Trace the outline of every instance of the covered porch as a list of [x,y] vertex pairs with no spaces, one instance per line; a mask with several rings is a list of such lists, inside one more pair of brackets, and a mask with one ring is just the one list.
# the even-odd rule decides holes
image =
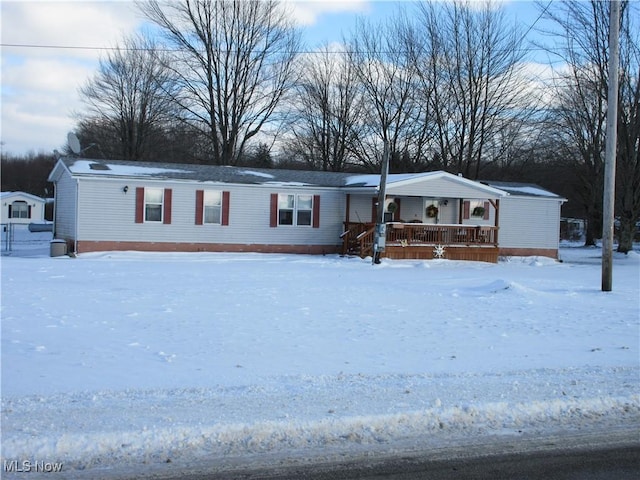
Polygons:
[[[454,260],[460,260],[481,261],[494,263],[498,262],[498,227],[485,225],[440,224],[390,222],[386,224],[386,244],[382,257],[394,259],[425,259],[444,258]],[[345,222],[342,251],[343,255],[358,255],[362,257],[372,256],[373,250],[375,223],[365,223]]]
[[384,236],[385,244],[380,256],[395,259],[426,259],[439,258],[493,262],[497,262],[499,249],[498,239],[500,200],[508,194],[499,189],[444,172],[429,172],[420,174],[405,175],[401,174],[390,175],[387,184],[385,201],[379,206],[377,177],[351,189],[347,194],[342,241],[342,252],[346,255],[372,256],[373,252],[376,220],[382,207],[386,231]]

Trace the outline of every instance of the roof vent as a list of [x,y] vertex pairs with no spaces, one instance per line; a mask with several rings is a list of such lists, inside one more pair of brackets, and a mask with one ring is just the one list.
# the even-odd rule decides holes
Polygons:
[[91,163],[89,166],[91,170],[98,170],[103,171],[110,170],[109,166],[101,163]]

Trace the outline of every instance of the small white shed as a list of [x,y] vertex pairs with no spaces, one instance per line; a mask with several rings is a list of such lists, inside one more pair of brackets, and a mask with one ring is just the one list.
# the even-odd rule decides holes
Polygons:
[[44,199],[28,193],[22,192],[0,192],[0,204],[1,210],[0,223],[4,224],[8,223],[21,224],[27,224],[37,222],[44,222],[45,203]]

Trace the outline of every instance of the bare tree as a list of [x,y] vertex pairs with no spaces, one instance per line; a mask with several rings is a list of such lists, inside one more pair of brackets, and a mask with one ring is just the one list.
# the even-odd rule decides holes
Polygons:
[[[564,40],[562,47],[550,49],[567,67],[558,76],[556,91],[556,103],[551,110],[552,130],[557,138],[557,145],[572,164],[576,180],[576,193],[583,206],[587,219],[586,245],[593,245],[602,233],[602,211],[605,137],[608,87],[609,37],[609,3],[592,0],[588,2],[563,1],[546,13],[558,29],[552,34]],[[638,162],[638,72],[640,68],[638,50],[638,7],[631,2],[623,2],[622,8],[620,44],[621,48],[621,80],[619,92],[619,115],[617,168],[618,174],[616,211],[621,222],[619,251],[630,250],[636,221],[640,215],[640,166]]]
[[620,224],[618,235],[618,251],[626,253],[632,250],[634,238],[637,232],[637,224],[640,220],[640,73],[640,8],[636,2],[628,2],[622,12],[620,38],[621,53],[620,58],[618,125],[617,178],[616,196],[617,204],[616,210]]
[[179,79],[180,94],[173,97],[184,112],[184,118],[199,128],[209,143],[213,162],[219,164],[234,164],[239,160],[248,141],[259,133],[270,119],[294,80],[292,66],[298,50],[299,35],[276,0],[183,0],[162,4],[156,0],[150,0],[140,4],[141,11],[162,30],[170,48],[174,50],[170,65]]
[[289,150],[297,152],[311,168],[329,171],[343,171],[354,163],[352,152],[361,127],[362,101],[354,68],[352,64],[346,60],[342,52],[332,51],[327,45],[308,56],[303,63],[295,103],[295,113],[292,117],[291,129],[293,138],[289,143]]
[[[173,116],[173,108],[170,96],[175,84],[172,74],[166,67],[162,52],[158,51],[157,46],[153,40],[142,36],[133,36],[127,38],[101,60],[99,69],[95,76],[80,89],[80,94],[87,107],[87,114],[81,116],[80,125],[85,141],[99,144],[113,157],[136,160],[148,159],[158,153],[157,134]],[[91,125],[99,125],[99,129],[91,129]],[[92,138],[93,135],[100,135],[99,139]]]
[[[523,55],[522,43],[523,35],[516,26],[507,23],[503,10],[496,4],[487,1],[480,7],[463,2],[447,2],[427,1],[420,4],[416,22],[416,32],[412,36],[412,54],[421,87],[421,94],[435,123],[434,148],[443,168],[473,178],[479,177],[482,166],[498,160],[526,123],[532,112],[531,106],[525,102],[525,80],[519,69]],[[513,133],[508,139],[504,135],[507,130]]]
[[366,114],[362,119],[370,132],[359,135],[359,144],[356,149],[361,163],[370,169],[377,169],[382,151],[381,142],[388,145],[390,158],[396,160],[406,157],[416,158],[416,152],[420,151],[419,141],[425,137],[419,133],[424,127],[422,115],[422,106],[415,97],[415,70],[403,41],[403,34],[406,29],[407,19],[401,14],[385,23],[376,25],[362,20],[357,21],[355,32],[348,46],[349,60],[355,69],[361,86]]
[[563,151],[565,158],[573,164],[576,178],[576,193],[587,215],[586,245],[593,245],[602,232],[602,207],[606,121],[608,26],[603,2],[582,3],[578,2],[563,2],[553,10],[548,10],[547,15],[561,30],[553,35],[562,38],[564,43],[561,49],[556,48],[552,50],[568,67],[556,81],[556,102],[550,109],[551,117],[550,130],[558,139],[557,146]]
[[53,192],[52,186],[48,181],[48,177],[57,160],[54,154],[37,153],[31,152],[24,155],[13,155],[2,152],[0,155],[0,166],[2,173],[0,180],[1,191],[23,191],[41,197],[45,197],[52,196]]

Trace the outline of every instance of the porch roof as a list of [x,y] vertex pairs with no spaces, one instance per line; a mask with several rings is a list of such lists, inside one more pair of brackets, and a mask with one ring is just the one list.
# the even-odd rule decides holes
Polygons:
[[[475,192],[480,197],[492,197],[497,198],[508,196],[509,192],[493,186],[481,183],[443,171],[433,171],[429,172],[398,174],[390,174],[387,179],[387,193],[392,194],[412,191],[430,192],[440,196],[448,196],[449,187],[457,187],[451,189],[452,196],[457,196],[452,193],[458,189],[462,197],[467,197],[471,192]],[[348,186],[363,186],[378,190],[380,181],[380,175],[375,174],[371,175],[354,175],[349,181]],[[442,185],[446,185],[443,189]]]

